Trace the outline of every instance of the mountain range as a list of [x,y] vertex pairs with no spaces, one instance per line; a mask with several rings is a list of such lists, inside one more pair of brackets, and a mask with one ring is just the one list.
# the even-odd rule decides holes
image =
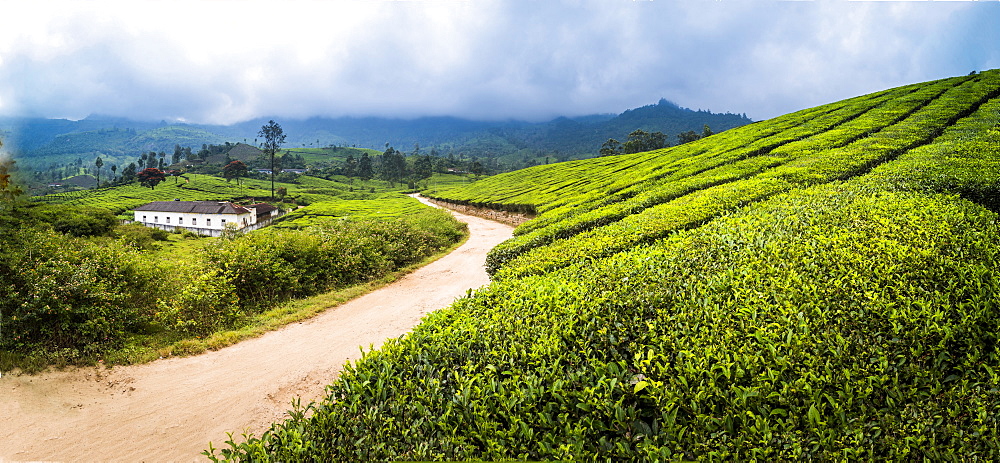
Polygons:
[[[408,152],[418,146],[427,153],[433,148],[438,154],[471,157],[527,157],[550,156],[560,160],[594,157],[603,142],[612,137],[624,142],[629,133],[637,129],[663,132],[674,144],[678,133],[688,131],[701,132],[705,124],[717,132],[753,122],[744,115],[687,109],[662,99],[658,103],[629,110],[619,114],[600,114],[577,117],[561,117],[547,122],[505,121],[480,121],[449,117],[426,117],[414,119],[400,119],[368,117],[312,118],[302,120],[276,119],[287,136],[285,147],[349,146],[383,150],[386,144]],[[141,121],[115,117],[95,115],[79,120],[28,118],[0,118],[0,134],[6,147],[22,166],[38,168],[81,160],[88,163],[99,155],[107,159],[132,159],[144,152],[155,151],[173,152],[175,145],[199,149],[204,144],[220,144],[227,141],[255,144],[258,131],[270,118],[255,119],[228,126]]]

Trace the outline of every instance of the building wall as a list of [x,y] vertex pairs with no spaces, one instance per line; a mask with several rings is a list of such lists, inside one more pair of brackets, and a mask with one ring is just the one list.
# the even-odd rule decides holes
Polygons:
[[134,211],[135,221],[149,227],[153,227],[171,231],[178,227],[190,230],[196,233],[211,236],[219,236],[227,223],[235,223],[240,230],[256,224],[256,216],[253,212],[242,214],[207,214],[152,211]]

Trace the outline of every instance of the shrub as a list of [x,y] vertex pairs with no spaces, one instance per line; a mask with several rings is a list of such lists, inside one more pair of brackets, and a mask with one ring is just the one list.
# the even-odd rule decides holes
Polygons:
[[465,233],[465,227],[444,211],[427,211],[411,217],[395,219],[335,220],[303,230],[264,229],[258,232],[219,241],[207,249],[207,259],[234,288],[244,308],[258,310],[290,298],[310,295],[330,289],[372,280],[430,255],[459,240]]
[[138,250],[154,250],[158,248],[155,241],[162,241],[167,239],[168,232],[158,229],[151,228],[140,224],[133,223],[131,224],[120,225],[114,229],[114,236],[120,240],[123,244]]
[[69,349],[89,353],[120,344],[126,334],[151,321],[158,291],[158,281],[162,271],[127,248],[116,246],[101,246],[44,231],[25,229],[3,237],[4,257],[0,279],[5,335],[0,340],[2,347],[22,351],[40,348],[48,350]]
[[231,285],[215,270],[207,267],[195,266],[179,279],[177,287],[168,291],[165,298],[159,300],[156,320],[167,328],[192,334],[203,335],[209,334],[219,328],[233,326],[243,315],[239,307],[239,298]]
[[117,222],[116,217],[108,210],[103,208],[54,204],[43,205],[39,204],[32,204],[23,211],[25,215],[22,220],[31,223],[46,223],[52,226],[56,231],[76,237],[97,236],[104,236],[109,234]]

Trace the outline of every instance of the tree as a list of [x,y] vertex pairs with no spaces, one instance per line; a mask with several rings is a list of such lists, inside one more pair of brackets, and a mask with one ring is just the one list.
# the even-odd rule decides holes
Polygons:
[[477,179],[479,177],[486,172],[479,160],[474,160],[470,165],[470,172],[474,174]]
[[163,171],[155,168],[146,168],[136,175],[141,185],[150,187],[153,190],[157,184],[165,180],[165,175]]
[[173,165],[179,163],[182,157],[183,151],[180,145],[179,144],[175,144],[174,151],[171,160]]
[[98,156],[95,161],[97,182],[97,186],[99,189],[100,185],[100,171],[104,164],[102,158]]
[[0,211],[5,211],[12,206],[14,202],[23,192],[14,182],[11,175],[14,167],[15,161],[8,159],[0,159]]
[[110,166],[110,170],[112,171],[113,176],[112,183],[114,183],[116,179],[116,177],[117,165],[114,164]]
[[433,163],[429,155],[422,155],[414,162],[414,176],[417,181],[427,179],[431,177],[433,173]]
[[352,181],[352,177],[357,176],[358,164],[353,154],[349,154],[344,163],[343,170],[343,175]]
[[[601,147],[599,152],[601,156],[607,156],[621,154],[622,152],[622,144],[618,140],[611,138],[606,141]],[[546,164],[548,158],[546,156]]]
[[701,137],[701,138],[705,138],[714,134],[714,133],[711,129],[706,123],[703,127],[703,131]]
[[379,171],[379,175],[382,179],[388,181],[393,187],[397,182],[401,182],[406,175],[406,159],[402,152],[396,150],[391,146],[382,154]]
[[371,179],[373,175],[372,162],[367,152],[364,152],[358,163],[358,177],[365,181]]
[[122,181],[124,183],[130,183],[134,180],[136,175],[137,167],[136,163],[131,163],[123,170]]
[[622,146],[622,151],[626,154],[636,153],[654,150],[663,148],[667,146],[666,137],[662,132],[657,132],[647,133],[639,128],[628,135],[628,140]]
[[687,132],[682,132],[677,135],[678,141],[679,144],[683,144],[695,141],[699,139],[700,137],[696,132],[692,131],[685,131]]
[[240,178],[246,176],[248,171],[247,166],[242,161],[236,160],[227,164],[222,171],[224,178],[226,178],[229,183],[234,177],[241,188],[241,197],[243,193],[242,184]]
[[284,143],[286,137],[282,130],[281,126],[271,119],[267,124],[262,127],[258,134],[259,138],[263,136],[264,140],[261,144],[261,148],[270,159],[271,169],[270,175],[271,179],[271,199],[274,200],[274,184],[275,166],[274,159],[275,153],[279,150],[282,143]]

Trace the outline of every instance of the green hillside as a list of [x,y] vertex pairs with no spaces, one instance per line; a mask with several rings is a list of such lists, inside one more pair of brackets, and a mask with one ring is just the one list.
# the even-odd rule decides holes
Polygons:
[[308,165],[317,165],[323,163],[342,163],[348,156],[352,156],[356,159],[360,158],[365,152],[372,156],[382,155],[381,151],[370,149],[343,147],[327,147],[325,148],[296,148],[286,149],[282,151],[285,155],[291,154],[301,156]]
[[645,461],[692,459],[738,460],[995,460],[1000,458],[1000,352],[996,351],[1000,285],[1000,71],[991,71],[892,89],[797,112],[669,149],[530,168],[437,192],[442,200],[538,213],[488,256],[493,284],[427,317],[417,329],[348,367],[322,402],[300,410],[259,438],[231,445],[222,455],[231,458],[290,461],[317,459],[338,461],[499,459]]
[[[186,201],[207,200],[233,200],[250,197],[261,199],[270,198],[270,180],[240,179],[242,186],[235,181],[228,182],[220,177],[198,174],[186,174],[182,177],[169,177],[153,189],[148,188],[137,183],[120,186],[53,194],[30,198],[35,201],[106,208],[116,214],[123,214],[122,218],[130,217],[129,210],[152,201],[167,201],[177,199]],[[376,195],[351,191],[352,187],[344,183],[307,176],[300,176],[298,184],[275,182],[275,188],[286,188],[289,197],[305,204],[342,199],[366,199]],[[379,191],[385,190],[387,186],[384,182],[369,181],[370,185],[379,187]]]
[[174,145],[179,145],[183,147],[192,147],[196,149],[204,144],[222,144],[227,140],[219,135],[200,128],[185,126],[172,125],[146,131],[131,138],[125,145],[126,152],[133,153],[151,151],[164,151],[172,154]]

